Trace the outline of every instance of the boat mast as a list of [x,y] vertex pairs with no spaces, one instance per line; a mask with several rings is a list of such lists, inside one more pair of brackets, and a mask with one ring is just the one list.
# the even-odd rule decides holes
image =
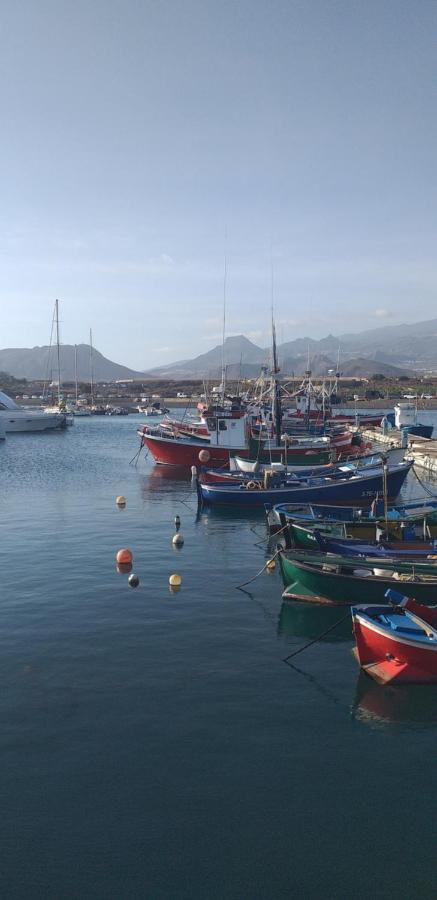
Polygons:
[[74,361],[75,383],[75,401],[77,407],[78,401],[78,380],[77,359],[77,345],[75,345],[74,350]]
[[272,418],[275,424],[276,442],[278,448],[281,444],[282,416],[281,399],[279,382],[278,378],[279,370],[276,339],[276,331],[274,319],[273,298],[274,291],[273,270],[273,259],[271,262],[271,314],[272,336]]
[[226,243],[226,231],[225,233],[225,244],[224,267],[223,292],[223,318],[222,341],[222,366],[221,377],[222,399],[224,405],[225,395],[226,371],[225,358],[225,341],[226,319],[226,298],[227,266]]
[[94,404],[94,384],[93,361],[93,355],[92,334],[92,330],[90,327],[89,338],[89,342],[90,364],[90,390],[91,406],[95,405]]
[[56,331],[57,353],[58,384],[58,406],[61,402],[61,378],[60,355],[60,346],[59,323],[59,302],[57,298],[55,301],[55,309]]

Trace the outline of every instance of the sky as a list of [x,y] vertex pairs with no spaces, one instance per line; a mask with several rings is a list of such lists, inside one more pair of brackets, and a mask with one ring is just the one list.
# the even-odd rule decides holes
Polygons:
[[0,348],[48,344],[55,297],[60,299],[62,340],[66,343],[86,342],[92,326],[95,346],[108,357],[139,370],[202,354],[221,340],[224,294],[227,334],[243,333],[262,347],[269,343],[271,280],[279,341],[305,336],[315,337],[437,317],[437,113],[437,3],[422,0],[165,0],[19,0],[2,5],[0,21],[0,309]]

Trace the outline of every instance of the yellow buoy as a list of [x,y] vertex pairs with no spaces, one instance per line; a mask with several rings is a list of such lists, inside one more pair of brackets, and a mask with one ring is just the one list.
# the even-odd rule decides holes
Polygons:
[[116,497],[116,505],[122,507],[126,505],[126,498],[122,495],[120,495]]
[[178,587],[182,584],[182,579],[180,575],[175,573],[171,574],[169,578],[169,582],[170,586],[174,587]]
[[272,571],[276,566],[276,563],[275,559],[271,558],[273,559],[269,559],[266,564],[266,568],[268,571]]

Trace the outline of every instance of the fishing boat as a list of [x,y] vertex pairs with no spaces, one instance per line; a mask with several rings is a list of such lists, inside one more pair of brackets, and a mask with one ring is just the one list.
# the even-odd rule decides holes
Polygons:
[[284,486],[280,475],[272,473],[268,480],[233,484],[221,483],[203,484],[197,480],[199,501],[201,505],[220,505],[264,508],[265,504],[274,505],[278,503],[295,503],[329,502],[330,497],[352,503],[358,501],[370,503],[383,490],[383,480],[386,479],[387,497],[394,497],[398,494],[412,465],[411,460],[388,468],[385,474],[382,468],[373,469],[369,472],[358,473],[354,472],[346,474],[342,477],[319,477],[309,478],[303,485],[297,478],[295,482],[287,481]]
[[[272,531],[272,534],[280,530],[284,537],[287,549],[297,548],[302,549],[317,550],[321,549],[323,541],[328,542],[332,548],[334,542],[341,542],[341,546],[345,545],[344,555],[357,555],[353,548],[358,548],[358,555],[370,555],[363,549],[387,547],[392,544],[394,549],[404,547],[412,553],[415,547],[422,548],[426,547],[428,554],[437,552],[434,548],[434,541],[424,531],[421,522],[418,526],[404,523],[399,526],[390,526],[387,532],[385,528],[385,522],[376,520],[373,525],[373,530],[367,539],[360,536],[354,538],[349,532],[349,528],[345,523],[339,524],[327,522],[318,524],[317,527],[304,525],[288,519],[282,529],[277,528]],[[437,536],[437,526],[433,526],[435,531]],[[383,555],[380,549],[377,555]],[[385,541],[381,543],[383,535]]]
[[410,582],[416,598],[427,605],[435,603],[437,596],[437,565],[431,561],[408,561],[395,558],[389,560],[369,557],[357,558],[295,550],[279,552],[280,569],[287,595],[302,599],[303,593],[309,592],[316,602],[340,605],[356,605],[364,602],[385,605],[385,593],[389,588],[396,589]]
[[437,683],[437,608],[431,609],[424,607],[413,599],[388,589],[386,597],[395,607],[360,605],[351,608],[354,635],[356,643],[354,654],[361,668],[378,683],[409,684],[417,683],[422,684]]
[[207,463],[213,467],[228,467],[231,456],[236,453],[240,456],[256,457],[265,462],[280,462],[291,461],[295,464],[317,464],[331,462],[332,456],[331,440],[328,436],[321,442],[309,437],[306,441],[291,445],[280,441],[278,446],[267,437],[252,438],[249,416],[239,411],[212,410],[205,417],[203,433],[182,433],[179,427],[174,424],[163,422],[154,427],[142,423],[137,432],[143,446],[147,447],[156,462],[161,465],[196,467],[201,463]]
[[[304,530],[316,527],[325,532],[341,536],[341,534],[371,540],[375,539],[376,528],[383,528],[397,538],[410,537],[418,537],[419,528],[425,537],[437,537],[437,501],[423,498],[399,504],[387,504],[386,512],[382,500],[375,499],[369,507],[362,504],[348,506],[313,503],[307,504],[278,504],[268,511],[269,526],[273,532],[285,527],[287,523],[294,526],[302,526],[301,537],[305,540]],[[314,543],[313,537],[309,543]]]
[[[405,454],[405,449],[396,447],[376,451],[372,453],[360,452],[346,457],[342,454],[339,462],[319,465],[295,466],[291,464],[287,464],[287,471],[290,475],[294,470],[298,474],[306,474],[310,475],[325,474],[329,474],[329,470],[333,467],[337,467],[340,463],[346,466],[356,466],[360,468],[368,465],[372,466],[381,462],[382,455],[392,464],[403,461]],[[253,476],[253,475],[262,473],[266,468],[269,468],[269,463],[262,463],[258,460],[252,460],[240,457],[236,455],[230,459],[230,471],[236,473],[241,473]]]
[[345,538],[334,536],[327,536],[317,529],[314,529],[313,533],[319,550],[324,553],[332,553],[338,555],[358,557],[407,558],[425,558],[434,557],[437,561],[437,540],[425,541],[416,541],[410,540],[400,541],[381,540],[377,542],[367,542],[363,540],[354,538]]

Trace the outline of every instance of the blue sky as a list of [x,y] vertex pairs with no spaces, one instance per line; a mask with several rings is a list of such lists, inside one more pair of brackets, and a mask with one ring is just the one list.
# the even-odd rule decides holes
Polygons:
[[243,332],[261,345],[268,343],[271,255],[274,267],[274,295],[279,340],[344,332],[437,316],[436,71],[437,6],[436,2],[293,0],[91,0],[21,0],[3,6],[0,38],[1,184],[0,347],[47,344],[55,296],[62,301],[62,339],[69,344],[86,340],[91,325],[96,347],[113,359],[141,369],[202,353],[220,340],[225,242],[227,259],[227,325],[229,333]]

